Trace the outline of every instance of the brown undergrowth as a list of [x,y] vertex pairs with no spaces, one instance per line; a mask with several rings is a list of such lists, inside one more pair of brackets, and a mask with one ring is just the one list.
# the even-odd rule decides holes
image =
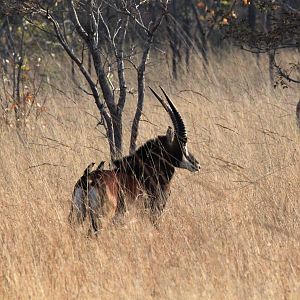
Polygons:
[[[292,87],[286,90],[273,89],[268,82],[265,58],[258,61],[246,55],[234,53],[214,62],[209,66],[209,75],[205,75],[196,57],[194,67],[176,83],[169,79],[168,72],[156,72],[162,64],[150,64],[147,84],[156,88],[160,84],[170,93],[187,123],[190,148],[203,166],[197,175],[180,169],[175,175],[171,195],[158,232],[151,226],[146,217],[130,213],[122,226],[112,226],[105,230],[96,238],[87,237],[87,228],[71,229],[67,221],[71,195],[74,184],[86,166],[93,161],[108,160],[108,149],[99,127],[95,128],[96,120],[89,115],[98,115],[93,101],[86,96],[77,96],[70,86],[64,82],[65,94],[48,91],[50,99],[43,115],[35,122],[31,122],[25,133],[18,135],[14,128],[1,127],[0,178],[0,241],[1,245],[0,264],[0,299],[297,299],[300,294],[300,168],[299,135],[295,121],[296,89]],[[147,90],[144,114],[140,129],[139,144],[165,131],[170,122],[167,115]],[[127,142],[135,99],[129,95],[124,124],[125,138]]]

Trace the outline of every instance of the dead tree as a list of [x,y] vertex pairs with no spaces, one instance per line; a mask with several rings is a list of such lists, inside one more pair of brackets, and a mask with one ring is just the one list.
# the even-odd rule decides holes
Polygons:
[[[274,85],[275,81],[274,76],[274,63],[275,55],[274,50],[271,49],[267,51],[269,68],[268,66],[269,72],[269,76],[271,84]],[[267,11],[265,14],[265,31],[267,35],[270,30],[271,30],[271,21],[272,13],[271,11]],[[260,54],[258,53],[257,53],[258,55]]]
[[195,37],[195,41],[197,46],[200,51],[204,61],[203,65],[205,70],[208,64],[207,49],[207,36],[203,26],[200,20],[200,15],[196,6],[193,0],[188,0],[190,1],[190,5],[196,21],[197,31],[199,37]]
[[[82,54],[76,53],[66,39],[59,21],[49,8],[41,6],[38,1],[30,4],[30,9],[39,15],[47,19],[53,26],[56,37],[65,51],[78,68],[88,84],[89,92],[81,87],[87,94],[92,95],[99,110],[102,124],[105,129],[109,143],[111,158],[113,160],[121,157],[123,152],[123,141],[122,118],[127,92],[125,61],[129,61],[134,66],[137,73],[137,105],[132,127],[130,146],[130,152],[135,151],[139,123],[144,105],[145,70],[148,57],[154,36],[166,12],[167,1],[160,2],[160,13],[156,15],[155,20],[145,23],[141,12],[143,6],[148,5],[145,1],[137,5],[134,0],[109,2],[92,0],[81,1],[67,0],[69,16],[77,35],[82,40],[83,46]],[[126,52],[125,44],[129,26],[135,26],[141,31],[143,38],[142,55],[133,61],[133,54]],[[89,62],[83,52],[87,49],[89,51],[96,75],[94,79],[90,71]],[[117,83],[113,83],[110,78],[113,71],[117,76]],[[107,18],[107,10],[112,12],[114,18]],[[136,60],[140,61],[136,64]]]
[[[4,80],[2,80],[4,92],[6,96],[12,103],[12,107],[14,111],[15,117],[15,123],[17,128],[21,128],[20,127],[25,118],[24,95],[22,95],[23,86],[22,81],[23,66],[25,54],[24,35],[24,31],[23,20],[18,18],[14,21],[17,23],[12,23],[9,17],[6,16],[2,25],[1,32],[2,37],[5,42],[2,53],[1,76],[2,78],[6,77],[8,84],[6,84]],[[4,107],[4,102],[0,104]],[[7,63],[9,62],[11,66]]]
[[167,28],[169,39],[170,48],[172,52],[172,72],[173,78],[177,80],[178,66],[181,60],[180,46],[180,41],[178,29],[178,24],[177,24],[179,19],[178,8],[176,1],[177,0],[173,0],[171,4],[171,8],[172,20],[168,17],[166,18],[167,22]]

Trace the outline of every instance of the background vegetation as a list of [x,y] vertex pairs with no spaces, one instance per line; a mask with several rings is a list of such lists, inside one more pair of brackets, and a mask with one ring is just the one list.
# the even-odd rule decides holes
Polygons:
[[[227,18],[222,14],[213,33],[206,38],[208,44],[206,54],[196,44],[203,45],[196,18],[190,26],[196,34],[190,49],[189,63],[183,59],[175,60],[177,77],[174,73],[174,54],[165,17],[155,35],[145,73],[145,84],[155,88],[162,85],[177,105],[187,124],[190,147],[203,168],[196,175],[183,170],[177,171],[172,186],[172,193],[162,219],[159,231],[155,230],[142,211],[130,210],[124,221],[124,225],[113,226],[102,232],[98,238],[87,237],[87,228],[71,229],[67,220],[73,186],[84,169],[91,161],[111,160],[111,151],[99,112],[85,80],[54,37],[39,30],[20,15],[21,23],[11,24],[8,31],[2,31],[1,49],[6,49],[9,33],[13,35],[15,51],[10,48],[7,57],[2,57],[2,79],[0,91],[2,108],[0,126],[1,143],[0,160],[0,241],[2,248],[0,255],[0,299],[72,299],[111,298],[134,299],[242,299],[297,299],[300,292],[300,256],[299,252],[300,202],[299,130],[295,118],[296,105],[299,99],[297,62],[299,58],[297,47],[297,34],[289,36],[295,43],[291,49],[277,50],[286,40],[258,49],[255,45],[267,45],[259,34],[248,40],[244,40],[243,22],[248,22],[250,1],[216,1],[226,11],[231,10],[232,3],[239,4],[244,20]],[[137,146],[157,135],[165,132],[170,121],[165,111],[146,89],[144,107],[141,115]],[[137,72],[130,62],[126,62],[127,96],[123,114],[123,141],[125,154],[131,143],[132,124],[137,108]],[[195,2],[198,12],[208,13],[202,2],[208,7],[210,1]],[[179,53],[184,59],[187,39],[182,39]],[[117,85],[117,68],[106,74]],[[82,41],[73,47],[77,55],[81,55]],[[207,31],[209,23],[200,14],[199,18]],[[46,21],[40,18],[42,28],[52,29]],[[223,25],[232,21],[232,27],[225,33]],[[232,44],[241,46],[259,54],[237,49]],[[291,62],[293,66],[292,71],[282,73]],[[180,23],[171,30],[180,30],[184,26]],[[88,54],[86,50],[84,61],[88,69]],[[296,2],[284,1],[294,9]],[[191,19],[193,15],[193,6],[188,6]],[[222,40],[229,32],[232,40]],[[61,2],[52,9],[53,17]],[[24,12],[10,3],[10,8]],[[183,2],[177,1],[176,5],[184,7]],[[131,43],[129,37],[124,49]],[[134,61],[140,58],[139,50]],[[5,20],[3,9],[1,22]],[[95,75],[92,65],[90,74]],[[275,84],[283,82],[274,89]]]
[[[134,95],[137,102],[132,120],[129,152],[136,150],[139,125],[142,116],[147,67],[150,50],[165,54],[164,67],[170,63],[172,77],[177,80],[181,79],[183,70],[189,72],[191,64],[191,57],[195,52],[201,59],[203,72],[208,75],[209,66],[214,57],[211,53],[225,55],[233,45],[238,45],[244,50],[256,54],[257,60],[262,53],[267,53],[270,82],[276,87],[279,83],[285,89],[289,83],[299,84],[299,60],[281,62],[279,54],[290,49],[298,51],[300,24],[299,1],[270,1],[266,0],[248,1],[194,1],[190,0],[120,1],[73,0],[59,1],[44,1],[32,0],[24,1],[2,0],[0,15],[1,26],[0,37],[3,43],[0,49],[2,82],[4,93],[0,101],[4,114],[10,105],[13,108],[18,129],[26,121],[26,102],[34,103],[37,94],[45,80],[41,75],[49,75],[58,70],[40,63],[41,56],[48,55],[55,56],[58,63],[67,57],[71,64],[72,79],[77,89],[91,96],[99,111],[99,122],[108,141],[112,160],[128,153],[123,148],[123,111],[129,95]],[[136,72],[136,79],[129,83],[129,70]],[[36,69],[36,65],[45,67],[42,73]]]
[[[211,65],[210,76],[200,72],[201,62],[194,61],[195,68],[178,83],[170,79],[168,70],[157,73],[158,63],[149,68],[149,84],[164,83],[186,120],[190,138],[190,147],[202,164],[201,172],[193,175],[184,170],[178,171],[173,183],[171,197],[161,223],[161,228],[158,233],[142,214],[130,211],[123,226],[112,227],[102,232],[99,238],[86,238],[87,228],[71,230],[67,218],[73,186],[87,163],[109,158],[109,151],[104,139],[100,140],[92,115],[98,110],[87,97],[76,97],[69,81],[57,82],[65,87],[65,97],[51,88],[45,96],[48,100],[46,110],[37,121],[32,121],[26,139],[20,137],[14,128],[1,127],[1,214],[0,235],[2,248],[0,262],[1,276],[0,295],[2,299],[31,298],[58,299],[62,298],[101,299],[121,298],[172,299],[192,298],[263,299],[297,299],[300,290],[299,217],[299,138],[294,115],[297,93],[292,89],[273,89],[269,82],[265,60],[261,60],[261,69],[255,64],[255,58],[233,52]],[[144,115],[146,122],[141,123],[139,143],[165,131],[170,122],[165,112],[147,91]],[[126,142],[129,142],[130,122],[125,127]],[[131,105],[135,104],[129,102],[126,112],[130,120]]]

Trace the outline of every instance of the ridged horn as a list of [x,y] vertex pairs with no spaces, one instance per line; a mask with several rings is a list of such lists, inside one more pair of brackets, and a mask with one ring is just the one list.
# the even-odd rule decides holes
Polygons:
[[178,131],[177,133],[180,140],[185,143],[187,142],[187,135],[185,127],[185,125],[181,116],[173,102],[170,99],[162,87],[160,87],[169,104],[169,105],[171,108],[177,123],[178,127]]
[[156,98],[157,98],[164,108],[168,113],[172,121],[175,131],[176,134],[179,135],[179,128],[176,117],[174,115],[172,110],[160,96],[149,86],[149,88]]

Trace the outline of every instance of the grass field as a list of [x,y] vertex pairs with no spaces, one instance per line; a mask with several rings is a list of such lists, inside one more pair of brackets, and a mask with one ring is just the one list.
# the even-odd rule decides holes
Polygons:
[[[179,82],[172,81],[167,70],[160,70],[162,63],[153,61],[147,72],[147,84],[157,89],[159,84],[170,94],[185,119],[188,130],[190,148],[203,166],[198,174],[192,174],[184,170],[178,170],[173,181],[172,193],[160,225],[160,230],[156,231],[146,218],[132,213],[126,218],[124,226],[112,226],[105,230],[96,238],[87,237],[87,228],[71,229],[67,220],[73,186],[85,167],[92,161],[108,160],[108,148],[99,128],[95,128],[97,111],[92,99],[77,93],[67,81],[52,83],[65,90],[65,95],[50,88],[39,95],[41,101],[46,99],[45,106],[46,110],[36,121],[30,120],[26,133],[18,134],[14,128],[1,124],[0,179],[0,299],[300,299],[300,134],[295,121],[295,107],[299,97],[296,87],[275,90],[269,85],[266,59],[261,58],[258,64],[254,57],[233,53],[212,62],[206,76],[196,58],[190,73],[183,73]],[[168,116],[147,89],[144,120],[140,128],[139,144],[165,131],[171,123]],[[125,142],[127,146],[135,99],[129,95],[124,118]]]

